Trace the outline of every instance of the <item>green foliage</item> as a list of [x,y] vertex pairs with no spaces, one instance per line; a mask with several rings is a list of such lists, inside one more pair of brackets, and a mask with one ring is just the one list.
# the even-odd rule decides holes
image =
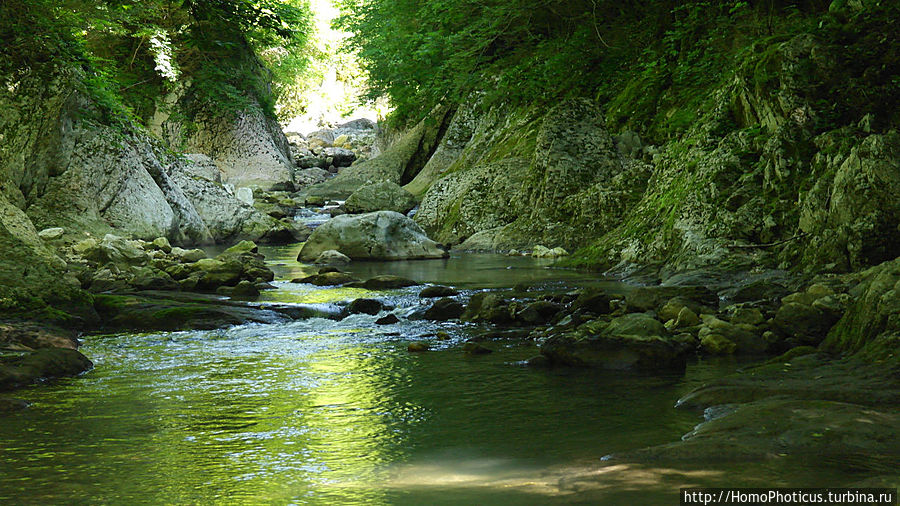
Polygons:
[[604,12],[619,10],[613,1],[555,0],[344,0],[338,24],[353,35],[349,40],[350,47],[358,52],[370,77],[370,98],[387,95],[397,107],[399,117],[421,118],[439,102],[460,100],[473,90],[494,90],[496,98],[519,101],[548,99],[548,90],[555,88],[580,87],[606,50],[599,23]]
[[5,43],[0,47],[0,70],[6,76],[41,65],[78,66],[84,73],[84,89],[104,113],[116,118],[147,118],[155,108],[158,100],[177,85],[190,80],[192,104],[195,109],[212,108],[219,112],[237,111],[258,102],[268,114],[273,114],[278,92],[307,66],[312,27],[311,12],[304,0],[67,0],[60,2],[48,0],[22,0],[0,4],[0,33]]

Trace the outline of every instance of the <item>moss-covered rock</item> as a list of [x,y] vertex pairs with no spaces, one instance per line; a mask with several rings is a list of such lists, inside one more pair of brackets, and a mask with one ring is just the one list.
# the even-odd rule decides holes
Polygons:
[[900,342],[900,265],[900,258],[869,269],[861,274],[862,281],[849,293],[856,298],[841,318],[832,328],[820,346],[822,350],[841,355],[853,355],[872,361],[876,361],[894,365],[900,364],[900,354],[897,349]]
[[73,349],[63,348],[45,348],[17,357],[6,357],[0,360],[0,390],[9,390],[31,384],[43,379],[49,379],[68,376],[74,376],[92,368],[93,364],[89,359],[79,352]]
[[207,298],[197,295],[185,295],[175,298],[175,294],[163,294],[145,293],[141,295],[96,295],[95,306],[102,319],[103,328],[110,330],[130,330],[143,331],[166,330],[207,329],[221,328],[250,322],[271,323],[282,321],[285,317],[280,313],[271,309],[262,309],[235,303],[228,304],[213,298]]
[[416,197],[392,181],[384,181],[363,185],[348,197],[343,205],[343,209],[348,213],[352,214],[365,213],[383,210],[394,211],[405,215],[417,205]]
[[590,322],[579,327],[577,331],[564,333],[550,336],[541,346],[541,354],[547,358],[551,364],[582,367],[592,367],[610,370],[659,371],[681,370],[685,367],[688,348],[684,343],[674,339],[658,320],[646,314],[636,313],[613,319],[609,324]]
[[424,318],[430,320],[442,321],[460,318],[464,311],[464,307],[460,302],[448,297],[444,297],[434,302],[424,313]]

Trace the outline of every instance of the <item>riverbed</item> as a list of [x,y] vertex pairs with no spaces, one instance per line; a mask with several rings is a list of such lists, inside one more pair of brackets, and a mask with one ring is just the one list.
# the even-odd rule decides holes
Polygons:
[[[464,341],[485,331],[477,325],[406,320],[425,303],[416,296],[422,287],[377,292],[355,289],[313,287],[287,281],[312,270],[295,263],[296,246],[263,249],[277,277],[276,289],[266,292],[259,303],[278,302],[312,305],[329,314],[356,297],[375,297],[387,302],[402,321],[392,325],[376,325],[377,316],[354,315],[344,319],[316,318],[284,324],[250,324],[222,330],[85,336],[82,351],[96,363],[89,373],[16,392],[32,406],[0,423],[0,503],[183,504],[553,504],[588,503],[673,504],[679,486],[718,483],[766,484],[778,479],[781,468],[723,469],[708,464],[682,469],[602,465],[603,455],[676,441],[703,419],[699,413],[674,409],[676,399],[708,380],[733,372],[740,365],[732,360],[690,362],[684,375],[622,375],[574,369],[527,368],[523,361],[538,354],[537,345],[517,339],[494,339],[482,343],[494,353],[469,357],[461,351]],[[565,290],[591,283],[615,283],[590,273],[552,269],[545,260],[493,255],[455,255],[450,260],[357,264],[346,269],[360,278],[387,273],[461,288],[463,298],[477,290],[517,287],[544,290]],[[427,353],[408,353],[407,344],[420,340],[433,345]]]

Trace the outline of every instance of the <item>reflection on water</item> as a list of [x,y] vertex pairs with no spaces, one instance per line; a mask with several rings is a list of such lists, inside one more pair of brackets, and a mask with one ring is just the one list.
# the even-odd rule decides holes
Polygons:
[[468,330],[457,327],[444,352],[411,355],[404,350],[409,337],[445,327],[420,322],[374,330],[371,316],[357,315],[340,322],[316,319],[284,325],[250,325],[217,331],[87,337],[84,351],[96,361],[97,369],[82,377],[20,393],[34,405],[30,410],[3,420],[0,501],[58,502],[75,498],[103,502],[191,503],[200,502],[255,503],[386,503],[430,497],[437,491],[460,488],[472,493],[510,490],[527,495],[561,493],[549,468],[590,460],[609,452],[675,439],[696,424],[696,414],[674,411],[671,401],[692,381],[679,378],[630,378],[597,376],[583,371],[553,372],[527,370],[513,363],[534,354],[535,349],[493,342],[499,352],[487,357],[464,357],[458,349]]
[[[354,262],[341,269],[359,278],[364,279],[383,274],[391,274],[419,281],[474,289],[485,288],[508,288],[520,284],[537,286],[550,285],[598,283],[598,274],[552,267],[553,260],[493,254],[475,254],[453,253],[449,259],[396,261],[390,262]],[[280,279],[291,279],[311,274],[317,271],[318,267],[300,264],[296,261],[301,245],[287,245],[289,246],[261,247],[260,251],[265,254],[267,261]]]
[[[720,469],[671,470],[630,466],[603,466],[598,457],[615,452],[674,441],[698,422],[699,414],[673,409],[674,400],[702,382],[735,368],[733,364],[693,364],[684,376],[649,377],[601,374],[582,370],[535,370],[522,367],[521,361],[538,353],[535,346],[505,341],[485,343],[497,351],[488,356],[463,356],[460,345],[477,329],[469,325],[404,320],[395,325],[375,326],[377,316],[355,315],[340,321],[318,318],[277,325],[252,324],[223,330],[86,337],[83,350],[97,365],[84,376],[16,392],[34,405],[24,412],[0,419],[0,503],[229,504],[524,504],[575,503],[672,504],[678,486],[742,476],[745,483],[779,479],[781,469],[752,468],[729,475]],[[388,269],[422,281],[449,283],[472,288],[507,283],[518,270],[537,282],[550,283],[560,274],[525,258],[515,269],[495,269],[502,257],[484,257],[466,271],[463,259],[450,259],[447,273],[424,263]],[[415,288],[382,293],[336,288],[318,288],[281,281],[268,300],[327,305],[363,295],[384,298],[400,311],[419,304]],[[436,351],[412,355],[405,350],[410,339],[430,339],[439,329],[449,332],[451,340],[432,342]],[[296,253],[285,247],[273,263],[285,263],[280,276],[299,268],[284,259]],[[364,277],[368,267],[353,266]]]

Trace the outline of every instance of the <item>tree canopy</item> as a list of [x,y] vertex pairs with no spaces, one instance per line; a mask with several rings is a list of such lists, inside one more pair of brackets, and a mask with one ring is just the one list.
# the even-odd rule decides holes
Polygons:
[[219,108],[241,108],[254,99],[272,114],[274,97],[293,84],[309,63],[312,32],[311,12],[305,0],[23,0],[0,4],[2,38],[5,43],[0,58],[4,75],[43,64],[76,63],[86,71],[88,89],[103,102],[124,104],[138,116],[149,115],[157,98],[186,78],[192,81],[191,91],[198,105],[213,104]]

